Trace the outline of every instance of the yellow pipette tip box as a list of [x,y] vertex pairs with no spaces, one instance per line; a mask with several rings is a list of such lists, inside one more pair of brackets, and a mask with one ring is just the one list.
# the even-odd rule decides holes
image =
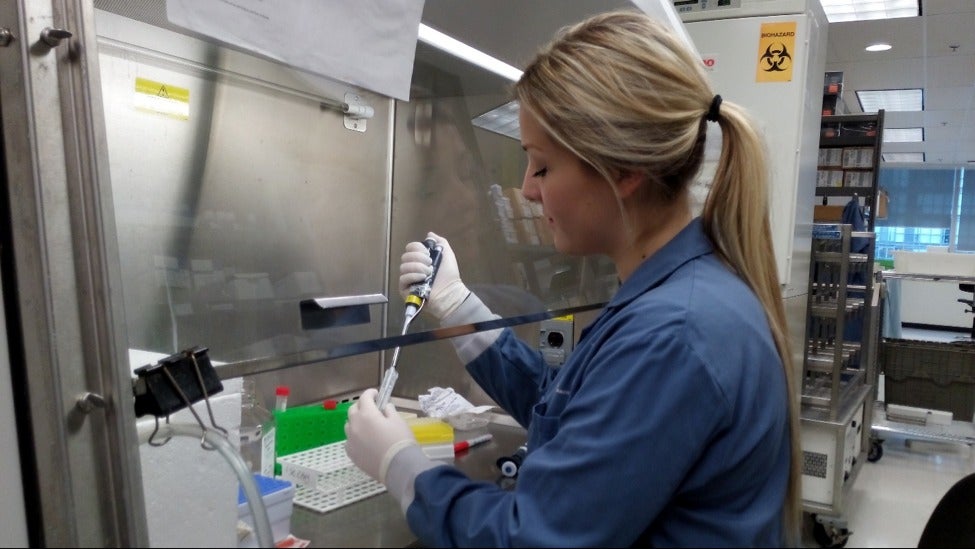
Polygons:
[[438,418],[424,417],[411,418],[406,420],[418,442],[421,445],[454,443],[454,431],[452,426],[446,422]]

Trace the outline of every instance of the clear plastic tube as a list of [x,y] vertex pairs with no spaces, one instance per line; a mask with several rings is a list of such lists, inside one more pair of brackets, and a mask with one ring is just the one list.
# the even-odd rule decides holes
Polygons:
[[[269,519],[262,497],[251,472],[237,450],[233,446],[226,437],[215,431],[209,429],[204,432],[203,428],[197,424],[185,423],[161,424],[155,436],[161,439],[176,435],[194,438],[198,441],[202,440],[214,447],[227,462],[239,479],[255,522],[255,529],[259,547],[270,548],[275,547]],[[146,436],[140,443],[148,442],[148,436]]]
[[286,386],[277,386],[275,393],[276,397],[274,411],[285,411],[287,408],[287,404],[288,398],[290,394],[290,389]]

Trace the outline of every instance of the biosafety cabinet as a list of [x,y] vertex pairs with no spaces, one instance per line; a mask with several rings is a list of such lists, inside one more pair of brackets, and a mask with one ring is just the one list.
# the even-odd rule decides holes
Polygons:
[[[176,492],[176,506],[192,515],[196,503],[233,484],[215,482],[195,452],[147,461],[141,423],[135,418],[131,371],[166,355],[199,346],[206,347],[229,394],[240,377],[253,377],[268,404],[276,385],[289,385],[293,404],[356,394],[377,383],[393,347],[402,343],[397,394],[414,397],[435,386],[451,386],[477,404],[484,401],[460,366],[445,334],[422,317],[400,338],[403,305],[396,286],[403,245],[433,231],[451,240],[465,281],[524,338],[537,341],[541,320],[589,314],[610,298],[617,284],[610,265],[593,258],[568,258],[555,251],[536,210],[517,199],[525,162],[518,138],[504,129],[511,80],[434,47],[427,36],[410,35],[420,21],[517,65],[562,26],[599,11],[658,3],[547,0],[524,7],[520,1],[280,2],[206,2],[167,0],[11,0],[0,3],[0,110],[3,126],[0,251],[6,346],[0,346],[0,395],[17,423],[3,426],[1,450],[6,476],[3,526],[13,545],[83,546],[220,545],[183,518],[165,518],[162,533],[185,538],[157,538],[159,516],[146,517],[165,491]],[[151,484],[168,462],[185,484],[202,479],[192,497],[181,497],[180,486]],[[408,52],[406,79],[383,62]],[[405,34],[414,49],[388,45]],[[237,400],[221,404],[232,415]]]

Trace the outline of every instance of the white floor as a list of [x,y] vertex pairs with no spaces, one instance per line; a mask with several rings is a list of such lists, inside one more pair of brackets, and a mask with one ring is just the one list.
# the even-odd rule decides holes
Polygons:
[[[845,517],[852,532],[845,546],[850,548],[873,547],[916,547],[927,520],[939,500],[955,482],[975,471],[975,449],[972,444],[926,440],[901,432],[882,431],[874,433],[884,440],[882,457],[878,461],[864,463],[857,478],[845,496]],[[902,337],[906,339],[927,339],[939,341],[952,341],[965,335],[953,332],[935,332],[905,328]],[[975,424],[955,421],[950,430],[951,434],[961,433],[964,439],[975,440]],[[807,530],[802,544],[807,547],[819,547]],[[903,431],[909,431],[913,428],[905,424]],[[806,515],[806,519],[810,525],[812,518]],[[896,428],[898,424],[886,423]]]
[[941,498],[954,483],[975,470],[975,453],[969,445],[911,440],[901,437],[887,436],[882,444],[885,453],[878,461],[865,463],[847,496],[847,517],[852,534],[845,547],[916,547],[928,517]]

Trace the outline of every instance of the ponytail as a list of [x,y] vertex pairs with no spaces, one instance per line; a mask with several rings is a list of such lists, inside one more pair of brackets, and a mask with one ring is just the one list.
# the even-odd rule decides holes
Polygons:
[[797,384],[780,284],[778,278],[769,220],[768,175],[766,171],[766,152],[761,138],[743,110],[733,103],[717,101],[721,109],[711,108],[707,116],[720,124],[723,136],[720,156],[711,188],[703,207],[702,224],[720,256],[737,272],[756,294],[763,306],[783,365],[788,392],[792,460],[783,518],[786,541],[799,543],[801,509],[800,505],[801,459],[799,413]]

